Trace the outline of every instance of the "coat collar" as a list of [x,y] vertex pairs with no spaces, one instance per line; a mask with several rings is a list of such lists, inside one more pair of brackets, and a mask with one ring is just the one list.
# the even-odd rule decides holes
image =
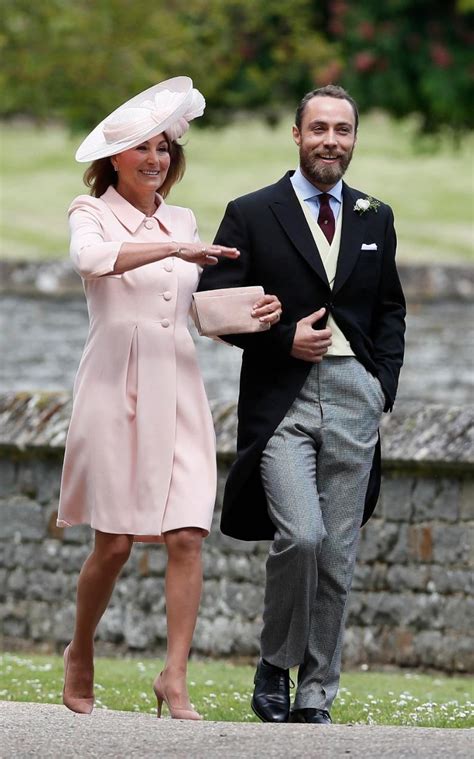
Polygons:
[[287,172],[287,174],[273,186],[273,199],[270,206],[278,221],[294,245],[312,269],[329,288],[327,276],[318,249],[292,185],[290,179],[293,172]]
[[[111,184],[101,198],[120,222],[124,226],[134,235],[147,216],[121,196]],[[170,212],[169,208],[161,196],[157,192],[156,196],[157,208],[153,215],[158,221],[159,225],[163,228],[165,232],[170,233]]]
[[360,197],[361,193],[343,183],[343,200],[341,238],[338,261],[333,289],[333,294],[340,290],[350,275],[360,255],[361,247],[366,231],[368,214],[359,214],[354,211],[354,207],[356,200]]
[[[270,205],[277,219],[297,249],[313,270],[329,288],[328,280],[321,257],[300,205],[296,197],[290,178],[293,172],[288,173],[273,186],[273,198]],[[333,294],[340,290],[352,271],[359,256],[366,226],[366,214],[358,214],[354,212],[354,203],[361,194],[343,182],[342,199],[343,197],[341,240],[336,273],[333,289]]]

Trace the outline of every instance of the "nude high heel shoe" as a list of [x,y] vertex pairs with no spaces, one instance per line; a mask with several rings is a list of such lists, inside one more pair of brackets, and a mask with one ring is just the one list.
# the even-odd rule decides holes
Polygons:
[[63,704],[72,711],[81,714],[91,714],[94,706],[94,697],[88,698],[79,698],[72,696],[66,695],[66,687],[69,659],[69,649],[71,644],[69,644],[64,651],[64,684],[62,698],[63,696]]
[[165,702],[172,718],[175,719],[200,720],[204,719],[199,713],[192,709],[186,709],[172,706],[170,703],[162,683],[162,672],[153,683],[153,689],[157,699],[157,717],[161,718],[162,705],[163,701]]

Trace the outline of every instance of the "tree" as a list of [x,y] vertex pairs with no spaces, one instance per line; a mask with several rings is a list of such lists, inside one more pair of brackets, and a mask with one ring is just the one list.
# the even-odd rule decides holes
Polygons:
[[5,25],[0,40],[3,62],[0,78],[4,94],[0,115],[24,114],[40,119],[61,117],[73,128],[88,128],[123,101],[162,78],[188,73],[207,99],[206,124],[222,122],[237,110],[257,111],[273,121],[282,109],[292,108],[305,92],[328,81],[345,84],[363,108],[381,107],[398,116],[420,111],[426,129],[472,126],[472,68],[469,57],[474,0],[461,0],[456,4],[447,0],[361,0],[355,4],[344,0],[161,0],[151,3],[140,0],[76,0],[3,0]]
[[29,0],[6,0],[6,28],[3,44],[4,61],[3,82],[7,95],[2,106],[3,115],[23,113],[38,117],[62,116],[75,128],[90,126],[128,97],[161,79],[178,74],[189,74],[205,94],[208,105],[206,122],[223,120],[234,109],[258,109],[270,116],[279,108],[294,105],[295,93],[311,87],[317,70],[329,54],[329,45],[314,27],[308,0],[274,0],[270,3],[247,0],[171,0],[151,4],[142,0],[75,0],[45,0],[33,6]]
[[474,1],[466,0],[457,3],[441,0],[370,0],[354,3],[335,0],[327,3],[327,30],[329,39],[341,45],[345,63],[338,73],[342,84],[349,89],[363,110],[376,105],[399,117],[414,113],[421,113],[423,130],[434,133],[446,125],[457,130],[473,127],[473,68],[471,51],[474,40],[473,23]]

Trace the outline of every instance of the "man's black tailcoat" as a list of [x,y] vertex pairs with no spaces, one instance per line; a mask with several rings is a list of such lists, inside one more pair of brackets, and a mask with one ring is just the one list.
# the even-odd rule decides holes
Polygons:
[[[273,539],[274,527],[268,516],[265,496],[260,478],[260,456],[268,440],[288,410],[304,383],[312,364],[290,356],[297,321],[324,306],[332,315],[348,340],[357,359],[380,381],[386,397],[385,412],[392,409],[404,353],[405,302],[395,263],[396,238],[391,207],[381,203],[377,210],[370,209],[360,214],[353,210],[356,200],[366,195],[344,184],[341,239],[335,282],[331,292],[319,252],[292,186],[289,173],[275,184],[239,198],[229,203],[215,239],[216,244],[238,247],[241,254],[237,261],[223,259],[217,265],[204,270],[199,286],[200,290],[249,285],[264,285],[265,292],[277,295],[282,302],[283,310],[281,321],[267,332],[225,336],[228,342],[243,348],[238,414],[239,418],[237,447],[238,456],[232,467],[225,490],[221,527],[225,534],[244,540]],[[375,453],[367,495],[363,523],[369,518],[377,501],[380,484],[380,440]],[[377,245],[377,250],[360,250],[363,243]]]

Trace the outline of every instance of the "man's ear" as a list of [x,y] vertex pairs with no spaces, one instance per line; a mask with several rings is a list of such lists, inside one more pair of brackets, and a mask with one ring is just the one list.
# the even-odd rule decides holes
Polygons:
[[292,129],[292,133],[293,139],[297,146],[299,147],[301,143],[301,135],[300,131],[296,125],[293,125]]

